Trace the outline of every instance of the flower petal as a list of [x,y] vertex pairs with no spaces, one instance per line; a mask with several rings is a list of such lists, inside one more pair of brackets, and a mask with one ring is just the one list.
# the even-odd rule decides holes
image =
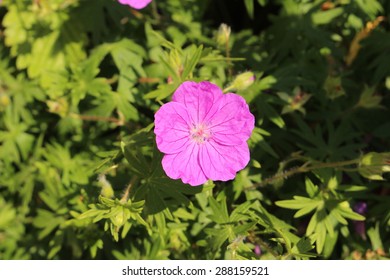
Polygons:
[[212,126],[223,124],[233,119],[240,121],[248,122],[246,129],[252,130],[254,126],[254,116],[250,113],[249,108],[245,101],[241,96],[235,94],[229,93],[231,94],[225,94],[223,100],[219,101],[221,103],[219,110],[215,114],[211,116],[207,116],[208,120],[212,121]]
[[[221,144],[228,145],[235,145],[248,140],[254,127],[254,116],[250,113],[249,108],[245,101],[242,97],[235,94],[226,94],[221,102],[221,109],[212,116],[208,116],[208,121],[211,125],[210,128],[213,134],[213,139]],[[241,139],[241,142],[238,140]]]
[[176,154],[169,154],[164,156],[162,161],[162,165],[165,172],[170,178],[175,179],[182,179],[183,183],[187,183],[193,186],[197,186],[206,183],[207,179],[199,163],[198,159],[199,149],[199,145],[189,142],[186,146],[186,148],[182,151]]
[[243,139],[242,135],[238,134],[230,134],[232,133],[226,134],[220,133],[216,133],[214,134],[213,135],[213,140],[218,143],[222,145],[233,146],[242,144],[246,139]]
[[219,109],[213,105],[219,102],[217,101],[223,97],[223,93],[219,87],[211,83],[206,81],[198,83],[190,81],[185,81],[187,82],[182,83],[175,92],[172,99],[173,101],[182,103],[187,109],[191,118],[193,124],[197,124],[203,122],[206,116],[212,112],[216,113],[215,112]]
[[213,141],[211,141],[204,145],[200,148],[199,161],[202,169],[207,178],[214,180],[218,180],[225,181],[233,179],[238,171],[243,169],[248,163],[250,158],[248,146],[246,142],[236,146],[229,146],[221,145]]
[[187,110],[182,104],[175,102],[170,102],[165,104],[156,112],[155,117],[155,125],[154,132],[156,136],[157,147],[161,152],[170,154],[177,153],[184,149],[186,143],[189,139],[189,123],[190,121]]

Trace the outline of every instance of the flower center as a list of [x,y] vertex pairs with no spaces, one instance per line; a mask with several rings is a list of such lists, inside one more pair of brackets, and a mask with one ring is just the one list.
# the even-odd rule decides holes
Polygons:
[[207,141],[212,135],[212,133],[208,126],[206,124],[200,123],[202,124],[193,124],[191,129],[190,130],[190,138],[194,141],[199,144],[201,144]]

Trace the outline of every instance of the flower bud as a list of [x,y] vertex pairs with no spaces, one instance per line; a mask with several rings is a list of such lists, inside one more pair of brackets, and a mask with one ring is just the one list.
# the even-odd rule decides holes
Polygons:
[[253,72],[248,71],[240,74],[237,76],[236,77],[230,86],[223,91],[227,92],[226,91],[234,89],[240,91],[240,90],[244,90],[246,89],[253,84],[256,78]]
[[100,184],[102,188],[101,190],[101,194],[103,197],[110,198],[114,197],[114,191],[111,185],[107,180],[105,175],[104,174],[100,174],[98,178],[99,184]]
[[124,224],[127,220],[125,216],[125,213],[123,207],[120,208],[123,208],[119,210],[118,213],[111,218],[112,223],[117,227],[120,227],[124,225]]
[[56,101],[48,100],[46,103],[49,109],[49,112],[57,114],[63,117],[67,116],[69,109],[69,105],[66,99],[65,98],[61,98]]
[[326,80],[325,81],[324,86],[323,86],[325,90],[328,97],[333,100],[334,99],[343,95],[345,95],[345,90],[343,89],[340,76],[336,77],[328,76]]
[[304,106],[306,103],[311,97],[311,95],[303,91],[298,87],[296,87],[293,92],[293,96],[290,95],[284,92],[279,92],[277,93],[278,97],[287,103],[283,108],[282,110],[282,114],[290,113],[294,111],[299,111],[304,114],[306,113]]
[[390,153],[382,153],[370,152],[362,157],[359,164],[359,169],[358,167],[359,172],[362,176],[372,180],[384,180],[382,176],[382,174],[386,172],[390,172]]
[[219,28],[216,36],[217,44],[221,46],[226,46],[226,44],[228,44],[230,36],[231,30],[231,28],[227,25],[223,23],[224,24],[221,24]]

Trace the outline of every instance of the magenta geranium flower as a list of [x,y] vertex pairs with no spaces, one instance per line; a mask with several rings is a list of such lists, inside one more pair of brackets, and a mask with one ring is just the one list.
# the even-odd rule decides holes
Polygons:
[[163,169],[171,179],[180,179],[185,183],[195,186],[205,183],[208,179],[225,181],[233,179],[238,171],[242,169],[248,164],[250,157],[247,141],[254,127],[254,116],[250,113],[249,108],[244,99],[240,96],[232,93],[224,94],[218,86],[206,81],[198,83],[187,80],[175,92],[171,101],[165,104],[155,113],[155,128],[156,140],[158,149],[165,154],[162,161]]
[[152,0],[118,0],[120,4],[128,5],[133,8],[136,9],[142,9],[148,5]]

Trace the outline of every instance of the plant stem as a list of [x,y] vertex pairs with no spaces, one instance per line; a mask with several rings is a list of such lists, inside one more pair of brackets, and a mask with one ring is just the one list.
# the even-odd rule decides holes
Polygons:
[[285,178],[285,179],[293,175],[300,173],[305,173],[313,170],[327,168],[343,169],[343,167],[359,163],[360,157],[356,159],[338,162],[331,162],[327,163],[317,162],[313,162],[309,161],[298,167],[294,167],[286,171],[284,170],[266,179],[261,182],[254,184],[245,190],[250,190],[270,184],[275,181]]
[[137,176],[133,176],[131,180],[127,186],[121,199],[120,200],[121,203],[126,203],[128,200],[130,192],[132,187],[135,183],[138,178]]
[[111,122],[116,124],[122,126],[124,125],[123,121],[117,118],[111,117],[94,116],[86,115],[81,115],[73,113],[72,113],[69,115],[73,118],[80,119],[86,121],[96,121]]
[[229,40],[226,40],[225,47],[226,54],[226,58],[228,65],[228,72],[230,79],[233,75],[233,71],[231,63],[230,55]]
[[161,22],[161,17],[158,11],[157,5],[155,1],[152,1],[151,5],[152,9],[152,12],[153,16],[157,22],[158,26]]
[[360,159],[361,158],[357,158],[357,159],[350,160],[338,162],[332,162],[326,163],[316,162],[317,165],[312,165],[314,166],[307,167],[307,171],[314,170],[314,169],[331,168],[338,168],[342,167],[359,163]]

